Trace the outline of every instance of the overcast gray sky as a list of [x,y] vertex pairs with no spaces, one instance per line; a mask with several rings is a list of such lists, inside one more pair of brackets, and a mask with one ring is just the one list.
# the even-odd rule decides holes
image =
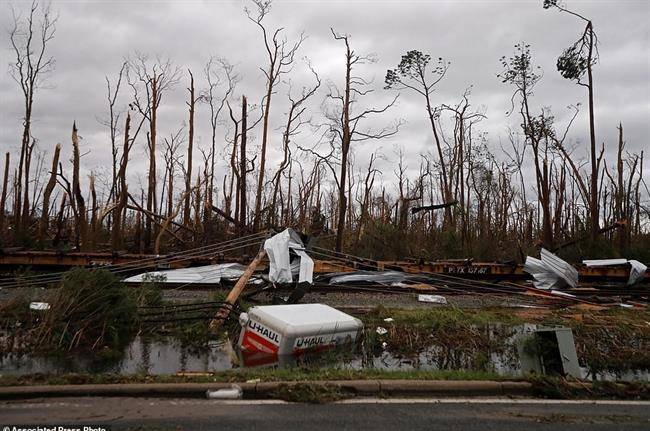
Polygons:
[[[333,39],[329,29],[350,34],[353,48],[360,53],[376,53],[378,62],[361,67],[359,73],[374,80],[375,92],[367,98],[367,106],[379,106],[395,95],[382,89],[386,69],[395,67],[406,50],[417,49],[452,62],[448,73],[434,96],[435,103],[456,104],[466,87],[472,86],[471,103],[475,109],[483,109],[488,118],[477,127],[488,133],[490,143],[499,156],[499,144],[507,142],[507,127],[518,127],[519,118],[507,116],[512,89],[495,77],[501,68],[499,57],[512,54],[515,43],[523,41],[530,43],[535,63],[541,66],[544,74],[532,101],[537,110],[550,105],[561,128],[569,118],[568,104],[583,103],[582,110],[569,135],[583,156],[588,138],[586,90],[560,77],[555,68],[555,58],[581,34],[584,26],[578,18],[542,8],[542,1],[276,1],[265,23],[271,28],[283,27],[290,42],[303,30],[307,36],[298,57],[307,56],[325,83],[310,106],[315,121],[321,119],[319,110],[329,83],[342,84],[344,52],[342,43]],[[235,96],[245,93],[251,101],[259,101],[264,89],[264,77],[260,69],[266,61],[259,29],[247,19],[243,9],[247,1],[112,1],[52,1],[52,9],[60,15],[50,52],[56,58],[56,69],[48,80],[49,88],[40,90],[36,97],[33,132],[41,149],[50,153],[58,141],[69,154],[71,124],[75,120],[83,138],[84,168],[106,173],[110,162],[108,130],[97,121],[107,114],[105,75],[114,78],[125,58],[136,51],[170,58],[184,70],[192,68],[199,90],[205,86],[202,70],[211,54],[229,59],[243,77]],[[596,123],[597,141],[605,143],[608,154],[615,154],[618,121],[623,122],[628,151],[649,150],[650,122],[650,2],[646,0],[568,0],[569,7],[592,19],[600,41],[600,61],[595,70]],[[358,163],[361,167],[371,152],[378,149],[385,155],[382,168],[385,182],[391,182],[396,148],[403,148],[410,169],[418,169],[418,154],[432,150],[431,134],[420,98],[404,91],[395,108],[370,123],[378,127],[402,118],[405,122],[398,136],[379,142],[367,142],[356,149]],[[0,42],[0,150],[16,153],[20,146],[22,106],[20,89],[7,72],[8,64],[14,61],[6,30]],[[186,90],[189,79],[185,73],[180,84],[162,101],[159,135],[163,138],[187,121]],[[285,120],[287,84],[280,84],[273,105],[270,170],[277,164],[281,135],[278,129]],[[208,108],[201,104],[197,114],[197,145],[206,149],[210,142]],[[11,26],[11,6],[24,13],[30,2],[1,0],[0,26],[4,31]],[[303,62],[298,62],[292,74],[284,76],[298,87],[311,84],[312,78]],[[132,155],[131,173],[145,172],[146,161],[142,141]],[[318,136],[306,128],[298,139],[305,145],[313,144]],[[123,109],[133,94],[125,86],[118,102]],[[224,128],[219,128],[219,144],[222,149]]]

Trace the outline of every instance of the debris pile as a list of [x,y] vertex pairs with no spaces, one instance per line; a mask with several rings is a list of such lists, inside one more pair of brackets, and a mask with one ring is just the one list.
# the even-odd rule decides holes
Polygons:
[[629,265],[629,278],[626,285],[630,286],[635,285],[643,279],[648,268],[647,266],[636,260],[618,259],[602,259],[598,260],[583,260],[583,263],[588,267],[603,267],[625,265]]
[[224,264],[219,264],[168,270],[147,272],[129,277],[123,280],[126,283],[136,283],[151,282],[186,285],[193,284],[221,284],[222,280],[235,281],[240,278],[247,267],[238,263],[226,263]]
[[579,275],[577,270],[572,266],[546,249],[541,248],[541,260],[528,256],[525,263],[524,270],[533,276],[535,280],[533,284],[539,289],[548,290],[553,290],[562,288],[568,285],[570,287],[575,288],[578,282]]
[[[282,232],[266,240],[264,244],[264,249],[268,255],[269,263],[269,280],[273,283],[293,283],[293,274],[297,273],[299,283],[307,282],[311,284],[313,281],[313,276],[314,262],[305,251],[304,245],[297,232],[292,229],[287,229]],[[293,254],[297,257],[291,260]]]

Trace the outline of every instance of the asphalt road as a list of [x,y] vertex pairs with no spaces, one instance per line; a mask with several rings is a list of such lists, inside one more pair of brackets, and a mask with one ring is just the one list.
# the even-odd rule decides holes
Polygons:
[[53,398],[18,401],[0,401],[0,431],[8,424],[30,424],[34,425],[63,424],[110,425],[112,430],[284,430],[353,430],[370,429],[375,431],[396,430],[524,430],[528,431],[553,429],[572,430],[650,430],[650,402],[551,402],[539,400],[490,400],[486,399],[460,400],[396,400],[356,399],[341,403],[321,405],[291,404],[278,401],[228,401],[184,399],[120,398]]

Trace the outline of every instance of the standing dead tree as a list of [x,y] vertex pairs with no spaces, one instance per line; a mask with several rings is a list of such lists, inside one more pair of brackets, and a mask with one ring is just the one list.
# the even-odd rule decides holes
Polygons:
[[[582,34],[575,43],[564,51],[557,61],[557,69],[564,78],[574,81],[579,85],[587,88],[588,94],[590,142],[590,151],[591,173],[590,178],[589,201],[590,229],[592,241],[596,239],[599,229],[599,198],[598,187],[600,168],[599,158],[597,152],[595,135],[593,67],[598,62],[597,37],[593,29],[593,25],[591,20],[558,4],[558,0],[544,0],[543,6],[545,9],[554,8],[578,18],[586,24]],[[586,72],[588,82],[582,82]]]
[[237,218],[241,229],[243,229],[246,225],[247,217],[247,196],[246,198],[247,186],[246,182],[247,174],[247,160],[246,155],[247,147],[247,134],[248,130],[247,125],[247,115],[248,111],[247,106],[247,100],[245,95],[242,95],[242,102],[241,127],[240,147],[238,194],[239,196],[239,213]]
[[[411,50],[404,55],[396,69],[388,70],[385,79],[386,89],[394,89],[401,90],[408,89],[414,91],[423,97],[425,101],[426,112],[429,120],[440,165],[441,173],[440,182],[443,200],[447,202],[453,201],[452,190],[448,170],[448,164],[444,156],[440,133],[436,124],[436,120],[439,115],[439,108],[433,104],[431,97],[437,85],[445,76],[449,67],[449,62],[439,58],[433,67],[429,70],[429,64],[431,60],[431,56],[416,50]],[[445,222],[451,222],[452,216],[451,207],[445,207]]]
[[[165,93],[170,90],[178,83],[180,76],[180,69],[172,64],[169,59],[165,60],[158,59],[150,66],[148,56],[137,52],[135,57],[128,62],[127,77],[133,92],[133,100],[130,106],[136,109],[148,123],[149,129],[147,136],[147,148],[149,156],[149,161],[146,210],[153,213],[158,213],[157,194],[156,144],[157,140],[157,113]],[[147,218],[145,225],[144,240],[145,249],[149,247],[152,239],[152,225],[151,218]]]
[[291,154],[290,144],[292,137],[299,133],[302,126],[310,122],[301,118],[306,110],[305,102],[316,93],[321,84],[321,81],[318,75],[310,66],[310,69],[315,78],[316,82],[313,87],[303,87],[300,97],[292,96],[290,87],[288,94],[290,106],[282,137],[283,147],[283,158],[274,176],[271,181],[273,188],[269,210],[269,220],[270,224],[274,224],[276,217],[276,207],[281,184],[282,175],[290,164]]
[[129,136],[131,120],[130,112],[127,112],[127,116],[125,121],[123,147],[119,170],[117,176],[119,182],[119,186],[116,195],[116,205],[114,211],[114,215],[111,236],[111,245],[114,250],[119,250],[123,243],[122,232],[124,215],[127,205],[128,188],[126,178],[126,173],[128,162],[129,153],[132,143]]
[[8,191],[8,183],[10,163],[10,154],[8,151],[5,155],[5,162],[3,179],[1,196],[0,197],[0,239],[5,228],[4,227],[5,221],[7,193]]
[[109,202],[115,196],[118,179],[118,145],[117,141],[119,132],[118,125],[120,119],[121,113],[116,107],[118,97],[122,82],[127,66],[127,62],[124,62],[121,67],[116,80],[114,86],[108,76],[105,77],[107,87],[108,119],[101,121],[101,124],[109,128],[111,147],[112,164],[111,169],[112,176],[111,187],[108,198]]
[[259,171],[256,192],[253,226],[254,231],[259,228],[263,194],[266,160],[270,109],[275,87],[280,79],[281,75],[289,72],[294,61],[295,54],[304,40],[304,34],[300,34],[299,40],[292,44],[288,44],[286,38],[280,39],[280,33],[284,30],[278,27],[271,36],[262,22],[270,10],[271,0],[253,0],[256,10],[254,14],[247,9],[246,10],[249,19],[259,27],[262,33],[265,47],[268,57],[267,69],[261,68],[266,78],[266,92],[262,103],[263,111],[263,124]]
[[[245,226],[245,221],[246,215],[244,211],[244,221],[242,222],[240,207],[242,200],[241,198],[242,186],[246,181],[245,175],[253,169],[247,169],[246,148],[241,149],[242,143],[245,147],[246,142],[244,142],[248,132],[254,128],[262,119],[264,115],[260,115],[256,120],[249,123],[248,118],[250,111],[257,107],[254,105],[248,105],[245,96],[242,96],[242,116],[238,119],[236,118],[232,107],[228,101],[225,102],[229,110],[229,115],[233,126],[231,143],[232,147],[230,155],[230,163],[231,173],[229,185],[227,188],[224,180],[224,191],[225,209],[222,214],[227,220],[231,221],[231,205],[234,200],[234,222],[241,231]],[[254,163],[256,155],[250,163]]]
[[370,159],[363,184],[364,186],[362,197],[358,202],[360,205],[360,211],[356,234],[354,247],[357,249],[367,220],[370,218],[369,209],[372,197],[372,192],[376,176],[377,175],[382,173],[373,165],[377,159],[377,153],[372,153]]
[[37,90],[42,87],[49,74],[54,70],[55,62],[54,58],[47,55],[48,46],[55,36],[57,17],[52,15],[49,4],[39,8],[38,2],[33,1],[25,18],[18,15],[12,7],[13,25],[9,32],[10,42],[15,55],[15,62],[10,63],[9,72],[11,76],[19,85],[23,94],[24,104],[23,126],[19,164],[16,174],[14,200],[14,222],[17,233],[21,233],[23,227],[28,223],[29,209],[29,161],[33,147],[32,128],[32,119],[34,103],[34,97]]
[[[187,103],[189,110],[189,120],[188,147],[185,178],[185,183],[183,223],[189,226],[190,219],[191,201],[191,195],[190,191],[191,187],[192,165],[194,137],[194,125],[195,107],[197,99],[195,95],[194,78],[192,72],[188,68],[188,72],[190,76],[190,86],[188,90],[190,98]],[[168,215],[172,212],[171,194],[168,204]],[[173,137],[171,138],[172,147],[166,142],[168,150],[172,149],[175,141]],[[171,176],[169,181],[173,181]],[[173,151],[172,153],[172,160],[173,158]]]
[[[183,141],[181,134],[183,133],[184,129],[182,126],[176,133],[171,133],[169,137],[164,139],[164,153],[163,157],[165,162],[165,173],[166,183],[164,186],[166,193],[166,203],[167,207],[166,212],[166,216],[169,218],[174,211],[174,181],[176,173],[176,167],[182,165],[177,153]],[[187,195],[190,194],[191,186],[190,189],[186,189],[183,195],[184,205],[187,205]],[[184,172],[185,179],[189,177],[189,162],[188,166]],[[186,226],[190,223],[183,218],[183,222]]]
[[[357,143],[362,141],[382,139],[394,135],[398,132],[400,123],[377,130],[362,128],[364,120],[373,115],[382,114],[395,105],[398,95],[387,104],[379,108],[354,109],[360,98],[372,92],[368,81],[361,77],[353,75],[353,71],[357,65],[375,60],[371,57],[358,55],[351,48],[349,35],[341,35],[331,29],[334,39],[341,41],[345,44],[345,75],[344,88],[342,92],[337,88],[333,87],[327,97],[334,104],[333,109],[325,113],[329,123],[328,135],[331,148],[330,156],[319,156],[332,171],[338,188],[338,198],[336,251],[342,250],[348,204],[347,186],[349,158],[352,143]],[[340,157],[340,168],[338,173],[334,168],[332,157],[337,152]]]
[[[207,184],[208,190],[206,198],[206,205],[207,219],[210,220],[210,214],[214,206],[215,174],[215,158],[217,150],[216,146],[217,136],[217,127],[219,123],[219,117],[227,101],[232,95],[238,82],[242,79],[234,70],[234,66],[230,64],[226,59],[211,57],[205,67],[204,72],[208,86],[201,96],[201,100],[209,105],[210,116],[211,138],[209,174],[209,180]],[[227,87],[220,98],[217,94],[219,88],[223,83]],[[230,206],[228,204],[226,212],[229,211]],[[224,186],[223,190],[225,194],[226,189]]]
[[49,209],[51,196],[56,184],[57,171],[58,169],[61,145],[57,144],[55,148],[49,180],[45,188],[42,207],[41,218],[39,226],[39,233],[38,238],[40,241],[44,241],[47,235],[47,231],[49,224]]
[[514,104],[515,97],[521,97],[520,113],[522,118],[522,128],[528,144],[532,149],[535,169],[538,198],[542,213],[542,241],[546,248],[552,248],[553,242],[553,237],[551,207],[551,193],[548,154],[548,140],[549,132],[552,126],[553,118],[544,110],[540,116],[533,116],[529,104],[529,99],[533,93],[533,89],[542,77],[538,72],[539,67],[533,65],[529,45],[522,43],[515,45],[515,52],[513,56],[508,58],[502,56],[501,61],[504,70],[496,76],[504,82],[514,86],[515,90],[512,99]]
[[77,219],[75,224],[77,233],[76,243],[78,248],[86,249],[87,245],[87,220],[86,207],[80,183],[80,155],[78,131],[77,132],[76,123],[73,123],[72,138],[73,171],[72,190],[72,200],[76,209]]
[[[442,105],[442,109],[449,111],[453,114],[454,123],[453,140],[452,148],[450,150],[451,156],[449,162],[449,179],[448,186],[452,192],[446,199],[453,198],[452,202],[448,200],[444,203],[447,204],[456,201],[460,210],[461,229],[461,241],[464,247],[467,235],[468,223],[468,215],[469,205],[465,203],[466,185],[466,165],[472,149],[467,145],[466,141],[471,139],[471,129],[474,124],[487,117],[482,113],[469,111],[470,105],[469,97],[470,93],[469,87],[463,94],[460,102],[454,106]],[[452,219],[453,226],[456,226],[456,214]],[[452,207],[452,205],[442,207],[446,209]]]

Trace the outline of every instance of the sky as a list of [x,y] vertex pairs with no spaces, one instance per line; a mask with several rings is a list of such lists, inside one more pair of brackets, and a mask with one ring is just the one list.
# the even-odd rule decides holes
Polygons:
[[[534,61],[544,74],[531,99],[535,112],[550,106],[561,131],[573,113],[566,106],[581,103],[580,112],[568,135],[577,158],[586,160],[588,137],[586,89],[562,78],[555,69],[556,57],[579,37],[585,25],[578,18],[553,10],[543,10],[542,0],[496,1],[275,1],[265,23],[269,29],[283,28],[281,35],[292,43],[303,31],[306,37],[291,73],[284,75],[272,100],[268,168],[271,172],[281,159],[281,129],[286,120],[288,88],[296,93],[315,82],[304,60],[305,56],[324,82],[310,102],[308,112],[314,123],[322,122],[323,101],[331,86],[342,86],[344,77],[344,45],[333,38],[330,29],[349,35],[352,48],[359,54],[372,54],[376,62],[360,66],[356,72],[371,82],[372,93],[362,99],[360,106],[379,107],[391,100],[397,92],[383,89],[386,70],[396,67],[405,51],[414,49],[450,61],[450,68],[432,97],[435,104],[457,104],[466,88],[471,88],[470,105],[487,117],[475,126],[476,133],[484,132],[497,157],[507,158],[508,129],[519,127],[520,120],[508,114],[513,89],[495,76],[501,71],[500,57],[511,55],[517,42],[530,43]],[[36,96],[32,132],[48,164],[55,145],[62,143],[64,161],[69,159],[71,126],[74,120],[82,137],[82,164],[86,174],[93,170],[101,179],[111,169],[108,130],[101,122],[107,118],[106,77],[114,80],[123,62],[137,52],[169,59],[183,71],[180,82],[163,98],[159,118],[159,142],[187,123],[188,69],[193,71],[198,92],[206,87],[203,70],[210,56],[223,57],[233,64],[242,78],[235,91],[236,99],[245,94],[251,102],[260,102],[266,81],[260,69],[268,64],[260,31],[243,10],[253,5],[246,1],[142,1],[54,1],[50,6],[58,15],[56,35],[49,47],[57,66]],[[604,145],[611,166],[615,161],[618,122],[623,123],[627,150],[634,153],[650,147],[650,0],[568,0],[568,7],[591,19],[599,39],[599,62],[594,69],[596,140]],[[421,96],[402,90],[395,107],[367,121],[367,128],[380,128],[402,121],[399,133],[387,140],[362,142],[354,147],[356,169],[363,170],[372,152],[382,154],[379,163],[383,184],[393,184],[398,151],[402,151],[411,176],[417,173],[420,155],[433,151],[432,135]],[[0,149],[18,160],[23,103],[20,89],[8,73],[9,64],[15,61],[7,33],[12,24],[12,7],[18,14],[26,12],[30,2],[0,0]],[[210,147],[208,105],[198,104],[196,118],[196,147]],[[142,139],[133,151],[129,167],[131,179],[144,184],[147,160]],[[317,144],[321,133],[305,125],[294,142],[311,147]],[[217,147],[220,172],[225,152],[226,125],[219,125]],[[129,86],[122,86],[117,109],[125,109],[133,95]],[[261,127],[251,132],[251,155],[260,143]],[[200,151],[195,151],[194,165],[201,163]],[[650,162],[646,163],[644,177],[650,179]]]

